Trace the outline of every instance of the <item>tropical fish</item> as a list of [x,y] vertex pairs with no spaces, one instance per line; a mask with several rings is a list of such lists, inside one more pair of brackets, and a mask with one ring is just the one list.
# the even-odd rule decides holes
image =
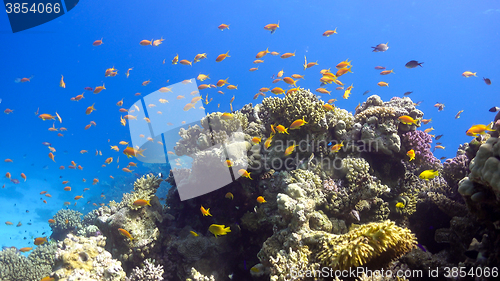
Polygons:
[[264,29],[272,32],[270,33],[272,34],[277,30],[275,29],[279,28],[279,20],[277,24],[268,24],[264,26]]
[[409,92],[405,92],[404,95],[405,96],[407,96],[411,94],[412,93],[414,92],[410,91],[407,91]]
[[95,40],[92,45],[94,46],[98,46],[102,44],[103,44],[103,38],[99,39],[101,40]]
[[329,94],[332,92],[327,90],[327,89],[320,87],[321,88],[317,88],[316,91],[317,92],[324,94]]
[[488,85],[491,85],[491,80],[489,78],[485,78],[483,77],[484,82]]
[[303,119],[299,119],[295,120],[290,126],[291,131],[292,130],[294,129],[298,129],[302,126],[308,123],[309,122],[307,122]]
[[401,115],[398,119],[402,122],[401,123],[409,125],[417,125],[417,123],[419,120],[420,119],[415,119],[410,116],[406,115],[402,116]]
[[210,208],[206,209],[205,209],[202,205],[200,209],[203,216],[212,216],[210,213]]
[[225,225],[221,225],[214,224],[210,225],[209,230],[211,233],[215,235],[215,237],[222,235],[226,235],[229,232],[231,232],[230,227],[225,227]]
[[278,133],[284,133],[289,134],[288,131],[289,130],[282,125],[279,125],[275,127],[276,131],[278,131]]
[[234,195],[230,192],[228,192],[227,194],[226,192],[225,198],[233,200],[234,199]]
[[338,33],[336,32],[337,28],[333,29],[335,30],[328,30],[323,33],[323,36],[329,37],[330,35]]
[[196,232],[192,231],[190,231],[190,234],[194,236],[194,237],[198,237],[199,236]]
[[477,125],[474,125],[469,128],[466,132],[466,135],[471,136],[476,136],[479,134],[485,134],[486,131],[494,131],[491,127],[492,124],[486,125],[481,124]]
[[420,62],[413,60],[412,60],[407,63],[405,65],[406,68],[414,68],[418,66],[422,67],[423,62],[418,63]]
[[388,87],[389,86],[387,82],[386,82],[380,81],[382,82],[378,82],[377,85],[382,87],[386,86],[384,87]]
[[384,44],[383,43],[381,44],[376,45],[378,46],[372,47],[373,49],[372,53],[373,52],[384,52],[388,50],[389,46],[388,47],[388,42]]
[[422,172],[421,172],[419,176],[420,179],[430,180],[439,175],[438,171],[430,170],[426,170]]
[[118,228],[118,230],[120,233],[122,235],[130,239],[130,240],[134,240],[136,238],[133,238],[131,234],[126,230],[121,228]]
[[381,71],[380,74],[381,75],[387,75],[395,72],[392,70],[383,70],[385,71]]
[[228,52],[224,54],[220,54],[218,57],[217,55],[216,62],[220,62],[224,60],[226,58],[231,56],[228,55],[229,51]]
[[247,170],[243,169],[239,169],[241,170],[238,170],[238,174],[240,174],[240,176],[247,178],[251,180],[253,180],[250,175],[250,174]]
[[262,203],[260,204],[267,202],[263,196],[259,196],[259,198],[258,196],[256,200],[258,203]]
[[222,32],[224,29],[229,29],[229,25],[225,24],[221,24],[218,26],[218,30],[219,28]]
[[100,93],[101,91],[106,89],[105,86],[104,82],[103,85],[104,86],[99,86],[94,89],[93,93],[96,94]]
[[285,53],[280,56],[282,59],[291,58],[289,57],[295,56],[295,52],[297,51],[294,51],[294,53]]
[[136,199],[133,203],[134,206],[147,206],[145,205],[151,206],[150,203],[150,201],[149,200],[139,199],[137,201]]
[[59,86],[63,88],[67,87],[66,86],[65,81],[64,83],[63,75],[61,75],[60,85]]
[[336,153],[336,152],[340,151],[340,149],[344,146],[343,143],[345,141],[343,141],[339,144],[333,145],[330,150],[331,150],[332,153]]
[[470,71],[466,71],[462,73],[462,77],[463,76],[467,78],[473,76],[477,77],[476,73],[478,72],[474,72],[474,73]]
[[415,159],[415,151],[412,149],[407,152],[407,156],[411,159],[408,160],[411,161]]
[[38,246],[43,244],[43,243],[47,242],[47,238],[45,237],[38,237],[34,239],[34,244]]
[[285,149],[284,156],[288,156],[293,153],[294,150],[296,146],[299,146],[295,144],[292,144],[294,145],[290,145],[286,150]]

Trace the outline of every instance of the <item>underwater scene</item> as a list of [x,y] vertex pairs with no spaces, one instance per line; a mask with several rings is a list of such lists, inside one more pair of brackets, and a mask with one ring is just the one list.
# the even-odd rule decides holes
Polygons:
[[38,26],[17,31],[12,20],[13,14],[49,12],[48,6],[15,4],[5,1],[6,13],[0,19],[1,56],[0,139],[0,281],[102,280],[241,281],[339,280],[500,280],[500,107],[499,90],[500,2],[496,1],[106,1],[81,1],[64,7],[65,14]]

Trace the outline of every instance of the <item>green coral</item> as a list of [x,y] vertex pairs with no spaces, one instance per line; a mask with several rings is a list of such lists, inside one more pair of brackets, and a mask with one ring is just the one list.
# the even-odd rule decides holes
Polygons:
[[[30,254],[31,258],[27,258],[19,253],[15,248],[8,248],[0,251],[0,280],[19,281],[38,281],[44,277],[49,276],[53,262],[53,253],[52,246],[45,246],[39,250],[35,249],[36,253]],[[45,255],[45,251],[50,248],[51,255]],[[46,257],[48,260],[42,260],[41,257]]]
[[377,268],[387,265],[390,261],[399,257],[415,248],[416,244],[416,239],[410,230],[396,226],[394,222],[390,221],[376,223],[371,223],[363,225],[353,225],[348,233],[341,235],[337,235],[326,233],[320,238],[320,242],[321,248],[316,257],[322,265],[341,270],[346,270],[352,267],[367,266],[369,265]]

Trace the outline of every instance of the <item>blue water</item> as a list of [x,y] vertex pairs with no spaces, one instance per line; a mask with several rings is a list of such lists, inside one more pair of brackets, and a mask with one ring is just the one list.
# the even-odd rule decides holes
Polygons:
[[[6,184],[0,191],[0,234],[10,238],[4,245],[23,247],[33,237],[50,230],[46,221],[69,200],[72,208],[84,212],[112,199],[120,200],[120,191],[128,192],[134,179],[149,170],[141,164],[130,174],[120,170],[130,161],[139,162],[109,148],[130,139],[129,129],[119,124],[121,114],[115,103],[124,98],[124,108],[128,108],[140,98],[162,87],[195,77],[201,73],[210,75],[211,79],[204,82],[214,84],[221,78],[237,86],[239,90],[217,89],[202,90],[201,94],[214,100],[205,107],[207,112],[230,110],[229,101],[234,96],[233,109],[238,109],[248,102],[261,102],[252,99],[261,87],[288,87],[285,83],[272,84],[272,76],[283,69],[286,77],[295,73],[305,75],[296,85],[313,90],[319,87],[320,69],[331,68],[348,58],[353,63],[352,71],[340,79],[346,86],[354,84],[350,99],[342,99],[342,93],[329,84],[330,96],[322,95],[325,100],[337,98],[335,105],[351,111],[371,94],[377,94],[385,101],[409,91],[414,102],[423,101],[419,107],[432,122],[420,129],[433,127],[435,135],[443,134],[441,141],[447,149],[434,152],[436,157],[453,157],[459,144],[470,141],[465,132],[472,124],[488,124],[494,117],[487,109],[499,105],[498,95],[500,71],[496,62],[500,61],[499,47],[500,5],[497,1],[413,1],[250,1],[246,3],[239,1],[168,1],[82,1],[69,13],[53,21],[20,33],[12,34],[6,14],[0,17],[1,90],[0,185]],[[39,113],[60,113],[64,123],[55,122],[56,127],[67,127],[63,137],[47,130],[54,122],[41,120],[34,114],[39,108]],[[267,49],[281,53],[296,52],[296,56],[287,59],[266,55],[262,64],[253,65],[256,53]],[[208,58],[192,66],[172,65],[171,61],[177,53],[180,59],[192,60],[198,53],[207,53]],[[138,45],[141,40],[162,38],[166,40],[158,47]],[[56,164],[48,158],[49,149],[41,142],[50,142],[56,150]],[[388,52],[374,53],[371,47],[388,41]],[[373,68],[379,65],[394,70],[394,74],[382,76]],[[85,91],[84,87],[96,87],[104,83],[107,89],[98,94]],[[424,62],[423,67],[408,69],[403,66],[410,60]],[[280,26],[274,34],[263,29],[264,25],[279,22]],[[310,62],[317,61],[319,65],[303,71],[304,54]],[[114,66],[118,71],[117,77],[104,77],[105,70]],[[20,180],[21,184],[14,184],[4,177],[7,171]],[[84,170],[70,170],[66,168],[73,159]],[[217,56],[228,51],[230,57],[219,63],[214,61]],[[73,191],[63,191],[62,180],[69,180]],[[324,31],[337,28],[338,33],[328,37],[321,36]],[[465,71],[477,72],[477,77],[465,78],[460,75]],[[89,115],[85,115],[86,108],[94,103],[97,110]],[[433,106],[436,102],[445,103],[445,109],[440,112]],[[114,157],[114,162],[106,167],[101,166],[107,157]],[[84,92],[86,97],[78,102],[69,99]],[[31,82],[15,83],[16,78],[31,77]],[[73,197],[83,194],[84,198],[75,207]],[[221,31],[216,27],[222,23],[229,24],[229,30]],[[102,38],[105,44],[95,47],[91,43]],[[84,130],[89,121],[95,121],[97,126]],[[62,74],[67,88],[58,87]],[[165,121],[176,120],[177,116],[164,115]],[[389,87],[376,86],[379,81],[389,82]],[[481,77],[491,78],[492,85],[486,85]],[[54,197],[50,198],[38,194],[45,190]],[[464,109],[460,119],[455,119],[455,113]],[[29,178],[25,183],[19,176],[22,172]],[[7,108],[14,110],[10,115],[2,113]],[[100,184],[92,185],[93,178],[99,178]],[[145,80],[152,80],[148,86],[140,85]],[[95,156],[96,149],[102,151],[103,156]],[[125,73],[131,66],[130,77],[126,78]],[[13,159],[13,163],[2,162],[6,158]],[[4,225],[5,220],[13,222],[12,226]],[[120,169],[115,161],[120,156]],[[361,95],[368,90],[372,91],[367,96]],[[254,73],[247,70],[258,66]],[[19,220],[23,226],[15,227]]]

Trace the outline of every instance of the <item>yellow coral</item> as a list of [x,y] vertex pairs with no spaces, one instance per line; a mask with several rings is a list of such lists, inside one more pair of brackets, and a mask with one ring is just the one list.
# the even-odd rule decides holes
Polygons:
[[348,233],[342,235],[326,234],[321,238],[322,248],[317,256],[318,261],[323,265],[328,266],[335,269],[344,270],[354,267],[368,265],[378,267],[384,266],[392,260],[399,257],[408,252],[416,246],[416,239],[410,230],[396,226],[394,222],[390,221],[376,223],[371,223],[363,225],[353,225]]

